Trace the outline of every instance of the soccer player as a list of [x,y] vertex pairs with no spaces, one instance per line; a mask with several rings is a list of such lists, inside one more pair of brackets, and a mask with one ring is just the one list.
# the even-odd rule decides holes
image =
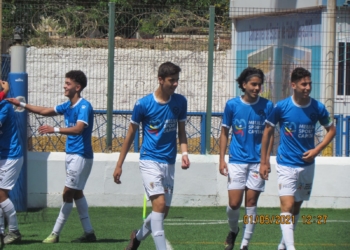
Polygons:
[[[9,198],[8,193],[14,186],[17,180],[21,170],[23,162],[23,154],[21,145],[19,139],[19,135],[16,123],[15,115],[12,104],[5,100],[1,100],[0,103],[0,236],[5,244],[9,244],[21,241],[21,235],[19,231],[15,208],[12,202]],[[4,214],[8,222],[8,227],[9,231],[4,238]],[[1,84],[8,93],[9,88],[7,82],[1,81]]]
[[65,123],[65,128],[53,127],[48,125],[44,125],[38,128],[40,134],[45,134],[58,133],[67,135],[66,144],[66,157],[65,161],[66,169],[66,179],[63,194],[63,204],[51,234],[42,243],[55,243],[59,242],[59,236],[61,231],[73,208],[73,199],[77,208],[84,231],[84,235],[71,242],[93,242],[97,240],[89,218],[87,201],[83,193],[83,190],[92,168],[93,160],[93,154],[91,142],[91,137],[93,125],[93,108],[89,102],[81,97],[81,92],[87,85],[87,80],[86,76],[82,71],[76,70],[72,70],[65,74],[64,95],[70,99],[63,104],[50,108],[31,105],[20,102],[16,99],[12,98],[8,99],[13,104],[22,107],[31,112],[45,116],[64,115]]
[[0,101],[2,101],[6,96],[9,91],[9,86],[8,82],[4,81],[1,81],[0,79]]
[[[260,193],[264,191],[265,182],[259,175],[261,141],[267,115],[271,113],[273,106],[272,102],[259,96],[264,79],[264,74],[259,68],[247,67],[236,80],[240,88],[244,93],[243,95],[229,100],[226,104],[224,112],[220,138],[220,161],[219,170],[221,175],[228,176],[228,182],[227,186],[228,190],[229,203],[226,209],[230,231],[227,236],[225,244],[225,250],[232,250],[239,230],[238,223],[243,196],[245,193],[245,203],[246,217],[250,218],[244,228],[243,237],[240,249],[247,249],[255,227],[254,219],[257,214],[257,203]],[[231,127],[233,132],[229,150],[229,163],[227,164],[225,160],[225,155],[228,142],[229,132]]]
[[[311,73],[303,68],[299,67],[294,69],[291,75],[291,84],[293,91],[293,95],[277,103],[272,112],[267,119],[262,141],[260,174],[263,179],[267,180],[270,167],[269,158],[271,148],[269,144],[270,140],[274,135],[274,128],[279,122],[280,130],[280,141],[277,153],[277,164],[276,168],[277,172],[281,212],[281,221],[282,239],[278,247],[280,249],[294,250],[294,232],[299,216],[300,208],[304,200],[309,200],[313,183],[315,164],[314,165],[315,158],[331,141],[336,134],[336,130],[330,117],[328,112],[323,104],[310,97],[310,93],[312,88]],[[324,126],[327,132],[322,142],[315,147],[315,127],[317,122]]]
[[121,183],[120,179],[122,172],[122,166],[140,123],[142,123],[143,141],[140,153],[140,170],[146,194],[152,203],[152,211],[145,220],[141,229],[133,231],[131,234],[129,243],[125,250],[135,250],[146,237],[152,233],[156,249],[162,250],[166,250],[166,243],[164,231],[163,222],[169,211],[173,193],[175,164],[177,148],[176,143],[176,132],[178,126],[178,134],[179,142],[182,154],[182,169],[188,169],[190,165],[187,150],[187,139],[185,130],[185,126],[187,111],[187,101],[184,96],[174,93],[178,85],[179,79],[180,67],[170,62],[166,62],[161,64],[158,70],[158,77],[159,85],[155,92],[144,97],[138,100],[134,107],[127,135],[123,144],[115,170],[113,174],[114,180],[117,184]]

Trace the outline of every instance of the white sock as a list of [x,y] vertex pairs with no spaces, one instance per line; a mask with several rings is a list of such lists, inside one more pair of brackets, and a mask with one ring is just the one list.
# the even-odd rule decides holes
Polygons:
[[[255,225],[255,223],[250,223],[245,225],[244,224],[243,232],[243,236],[241,246],[242,249],[243,247],[244,246],[248,246],[250,240],[254,231]],[[246,214],[248,217],[248,218],[252,217],[253,218],[255,218],[257,214],[257,207],[255,206],[253,207],[247,207],[245,208]],[[253,219],[253,221],[248,220],[250,221],[248,222],[252,222],[255,220]]]
[[4,235],[5,229],[4,214],[2,208],[0,208],[0,234]]
[[70,203],[64,202],[61,208],[60,212],[53,229],[53,233],[54,233],[57,235],[59,235],[63,227],[71,212],[73,208],[73,203]]
[[16,213],[14,206],[11,200],[9,198],[7,199],[1,203],[0,204],[4,214],[9,224],[9,231],[14,231],[18,230],[18,225]]
[[240,210],[239,208],[235,210],[231,210],[233,209],[229,206],[227,206],[226,213],[227,211],[228,221],[228,222],[230,229],[231,232],[236,233],[238,232],[238,222],[239,218]]
[[282,232],[282,236],[284,240],[285,245],[287,250],[291,250],[295,249],[294,246],[294,228],[293,230],[294,225],[292,224],[290,224],[282,223],[282,217],[292,216],[292,214],[287,212],[284,212],[279,215],[281,215],[281,224],[280,224]]
[[152,235],[154,240],[155,245],[157,250],[166,250],[166,245],[164,229],[163,223],[164,221],[164,213],[160,213],[152,211],[151,220]]
[[136,236],[137,240],[141,241],[145,239],[150,235],[152,231],[151,230],[151,221],[152,213],[150,213],[145,220],[144,223],[141,228],[137,233]]
[[[286,249],[286,246],[284,240],[282,235],[282,237],[280,243],[278,247],[278,249]],[[295,229],[297,225],[299,217],[299,214],[295,215],[294,216],[294,222],[293,229],[295,232]]]
[[83,197],[77,200],[74,200],[76,205],[77,210],[79,214],[82,226],[85,233],[93,233],[94,231],[91,224],[88,212],[88,205],[85,196],[83,196]]

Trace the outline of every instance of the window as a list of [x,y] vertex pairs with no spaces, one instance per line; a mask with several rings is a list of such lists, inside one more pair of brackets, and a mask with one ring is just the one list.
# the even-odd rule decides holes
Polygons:
[[348,42],[342,42],[338,43],[338,65],[337,90],[337,94],[338,96],[342,96],[347,95],[345,96],[350,96],[350,43]]

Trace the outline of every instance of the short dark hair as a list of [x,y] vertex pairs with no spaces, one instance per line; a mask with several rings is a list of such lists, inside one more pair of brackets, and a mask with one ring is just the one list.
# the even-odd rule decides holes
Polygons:
[[295,83],[301,79],[305,77],[311,77],[311,73],[307,70],[306,69],[301,67],[298,67],[294,69],[291,75],[291,82],[294,82]]
[[67,72],[65,76],[67,78],[69,78],[77,83],[81,85],[82,89],[83,90],[87,85],[87,78],[84,72],[83,72],[79,70],[72,70],[68,72]]
[[160,77],[164,79],[166,77],[177,74],[181,72],[181,68],[173,63],[168,61],[168,62],[163,63],[159,66],[158,73],[158,77]]
[[260,69],[252,67],[248,67],[242,71],[240,75],[236,80],[238,84],[240,89],[244,92],[245,92],[245,89],[243,87],[244,82],[248,82],[252,77],[259,77],[261,80],[263,84],[264,82],[265,77],[263,71]]

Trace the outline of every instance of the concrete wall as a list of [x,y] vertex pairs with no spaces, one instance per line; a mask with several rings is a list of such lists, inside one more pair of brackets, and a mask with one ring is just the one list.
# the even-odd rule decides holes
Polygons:
[[[108,154],[96,153],[93,168],[84,191],[90,206],[143,206],[143,188],[138,166],[138,154],[132,153],[128,154],[123,169],[123,173],[121,178],[122,184],[118,185],[114,183],[112,176],[119,153]],[[218,155],[190,155],[191,168],[183,171],[178,163],[176,167],[175,188],[172,206],[226,206],[227,200],[226,177],[221,176],[218,171]],[[28,152],[28,207],[32,208],[41,207],[61,207],[62,200],[61,196],[65,181],[65,169],[64,165],[65,153],[44,153]],[[303,207],[322,208],[350,208],[350,174],[349,176],[350,158],[318,157],[311,200],[304,203]],[[269,180],[266,185],[266,189],[259,201],[259,206],[266,207],[279,207],[279,202],[277,191],[277,182],[275,170],[275,158],[273,158],[272,170]],[[178,155],[177,163],[182,156]]]

